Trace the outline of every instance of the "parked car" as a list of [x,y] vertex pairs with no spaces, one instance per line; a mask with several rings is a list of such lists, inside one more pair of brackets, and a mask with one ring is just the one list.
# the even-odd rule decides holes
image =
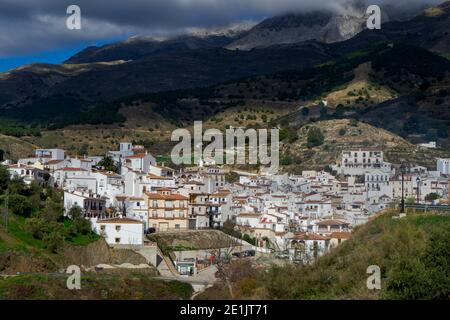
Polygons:
[[281,252],[277,252],[275,255],[276,258],[281,259],[289,259],[289,253],[287,251],[283,251]]
[[256,255],[256,251],[254,250],[247,250],[242,253],[244,257],[251,257]]

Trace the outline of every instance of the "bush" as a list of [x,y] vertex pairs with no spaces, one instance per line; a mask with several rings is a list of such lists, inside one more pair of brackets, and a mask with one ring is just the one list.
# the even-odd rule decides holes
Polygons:
[[71,218],[73,222],[70,228],[70,234],[72,235],[81,234],[86,235],[90,233],[92,229],[91,223],[90,220],[86,219],[83,217],[81,208],[77,206],[75,206],[70,209],[69,213],[69,217]]
[[289,142],[287,143],[292,143],[296,141],[297,139],[297,133],[295,129],[291,128],[286,128],[288,129],[281,129],[279,135],[279,137],[280,141],[284,141],[286,140]]
[[25,231],[29,233],[33,236],[33,238],[42,240],[46,232],[45,228],[46,224],[46,223],[43,219],[37,218],[28,218],[25,227]]
[[287,155],[287,156],[282,157],[281,162],[282,165],[287,166],[292,164],[293,162],[293,160],[291,156]]
[[73,226],[75,233],[85,235],[89,234],[92,230],[91,221],[87,219],[83,218],[82,218],[74,220],[72,227]]
[[235,224],[229,219],[223,223],[222,231],[227,234],[232,236],[236,238],[241,238],[242,236],[242,234],[237,230],[235,230]]
[[0,166],[0,194],[4,192],[8,187],[10,179],[9,171],[8,170],[5,166],[1,165]]
[[308,148],[316,147],[322,145],[324,142],[324,137],[320,129],[316,127],[312,127],[308,132],[307,137],[307,144]]
[[14,177],[10,180],[9,185],[9,193],[12,194],[24,194],[26,189],[26,186],[22,178],[18,177]]
[[104,168],[107,171],[117,172],[118,171],[118,167],[116,166],[114,161],[111,157],[107,156],[106,155],[98,164],[98,166],[100,166]]
[[12,213],[21,216],[25,217],[29,217],[31,214],[33,209],[31,204],[28,198],[24,196],[16,194],[14,194],[9,197],[9,207]]
[[45,206],[41,213],[41,217],[46,221],[50,222],[51,221],[59,221],[63,216],[63,208],[59,202],[55,202],[49,199],[47,201]]
[[55,221],[48,222],[40,218],[29,218],[26,223],[25,230],[29,233],[36,239],[42,240],[45,244],[46,248],[55,253],[63,244],[66,234],[63,224]]
[[65,238],[65,233],[62,223],[53,222],[48,225],[47,230],[42,239],[45,244],[47,249],[53,252],[56,252],[62,245]]
[[358,127],[358,123],[357,119],[352,118],[349,123],[349,125],[354,127]]
[[242,238],[245,241],[253,245],[256,245],[256,240],[248,235],[249,234],[244,234]]
[[435,193],[431,193],[427,195],[426,194],[425,200],[428,201],[433,201],[438,199],[441,197],[437,194]]
[[344,136],[346,134],[347,130],[345,128],[341,128],[339,131],[339,135],[342,136]]

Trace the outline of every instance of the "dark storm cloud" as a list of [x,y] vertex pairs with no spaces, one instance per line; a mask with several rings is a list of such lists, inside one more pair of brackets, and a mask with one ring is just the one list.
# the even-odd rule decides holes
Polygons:
[[[179,33],[192,28],[207,28],[224,26],[242,21],[257,21],[263,18],[289,11],[305,11],[319,9],[337,10],[344,4],[352,0],[128,0],[122,1],[98,0],[0,0],[0,57],[25,54],[56,48],[81,42],[143,34],[168,35]],[[66,8],[72,4],[80,6],[82,14],[82,30],[66,30]],[[387,3],[394,4],[398,7],[415,5],[419,3],[439,3],[439,0],[367,0],[371,4]]]

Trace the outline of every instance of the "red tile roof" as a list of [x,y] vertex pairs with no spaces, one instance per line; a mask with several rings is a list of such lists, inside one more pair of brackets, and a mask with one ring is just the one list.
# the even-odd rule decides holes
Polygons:
[[110,218],[96,221],[100,224],[105,223],[124,224],[143,224],[143,222],[141,221],[129,218],[122,218],[116,217],[118,218]]
[[60,170],[65,171],[87,171],[87,170],[80,168],[67,167],[65,168],[60,169]]
[[329,220],[325,220],[317,222],[318,225],[349,225],[349,223],[342,221],[334,219],[327,219]]
[[323,236],[319,234],[313,233],[297,233],[295,234],[294,235],[294,239],[297,240],[313,240],[317,241],[322,240],[328,240],[331,238]]
[[330,238],[341,239],[347,239],[351,237],[351,232],[333,232],[332,234],[331,232]]
[[180,194],[170,194],[166,195],[155,193],[146,193],[146,194],[149,199],[158,200],[189,200],[189,198],[184,196]]

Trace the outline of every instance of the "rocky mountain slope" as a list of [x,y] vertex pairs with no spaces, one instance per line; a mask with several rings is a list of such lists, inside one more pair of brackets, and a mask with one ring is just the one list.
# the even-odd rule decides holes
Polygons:
[[[86,115],[79,115],[105,102],[111,102],[116,99],[137,94],[207,86],[217,84],[244,77],[278,72],[284,70],[299,70],[352,54],[358,54],[375,43],[392,41],[403,42],[445,54],[449,52],[449,7],[448,2],[409,21],[384,23],[382,30],[377,31],[365,30],[349,40],[328,44],[312,41],[290,44],[279,45],[247,51],[228,50],[221,47],[228,41],[219,34],[202,37],[196,36],[181,37],[172,41],[159,41],[139,38],[99,48],[89,48],[68,60],[68,63],[61,65],[50,65],[36,64],[22,67],[0,76],[0,107],[3,117],[15,118],[27,122],[31,121],[30,113],[36,122],[67,124],[67,118],[80,123],[92,121],[96,114],[106,114],[103,109]],[[255,27],[268,26],[281,32],[302,25],[309,20],[299,21],[293,16],[287,16],[279,20],[275,18]],[[326,13],[318,13],[319,20],[325,25],[334,17]],[[106,123],[121,121],[121,117],[103,117]],[[311,20],[309,24],[316,26],[317,20]],[[282,40],[283,36],[279,34],[278,39]]]
[[326,43],[331,43],[346,40],[352,37],[361,31],[365,22],[365,13],[359,10],[350,7],[343,12],[337,13],[324,11],[305,13],[289,14],[268,19],[259,24],[250,30],[244,35],[227,46],[227,48],[233,50],[237,49],[242,50],[249,50],[255,48],[267,47],[278,44],[285,44],[296,43],[309,40],[315,40]]

